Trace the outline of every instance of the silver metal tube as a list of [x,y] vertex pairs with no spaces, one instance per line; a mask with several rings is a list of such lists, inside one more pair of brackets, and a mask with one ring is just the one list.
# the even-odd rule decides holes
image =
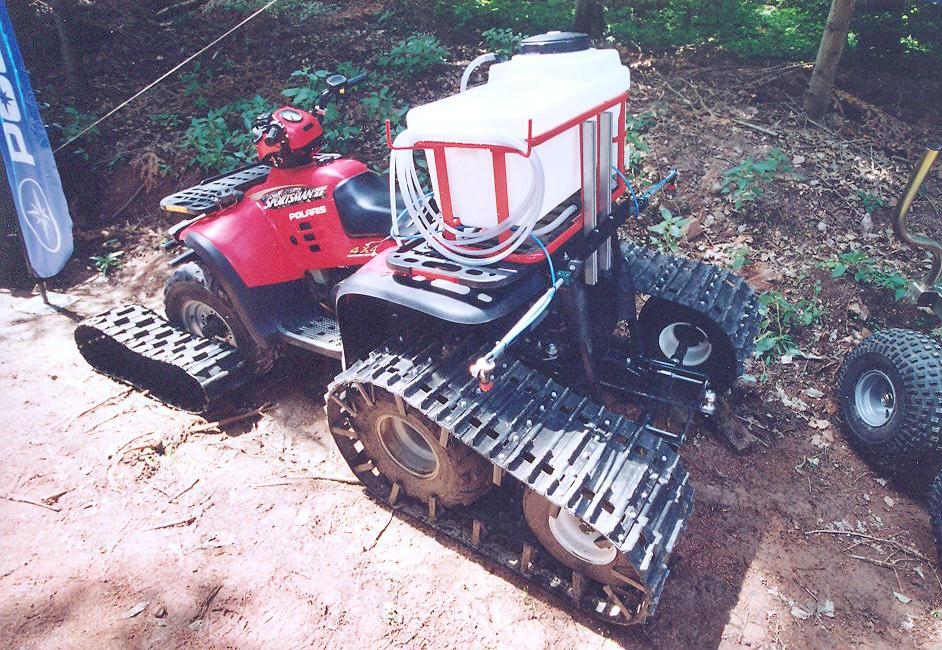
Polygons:
[[[598,206],[598,212],[601,217],[607,217],[611,214],[612,204],[611,182],[612,172],[612,149],[613,127],[613,113],[604,110],[600,116],[599,121]],[[611,238],[604,240],[599,249],[599,270],[604,272],[610,270],[612,265],[612,253]]]
[[893,220],[893,227],[894,233],[898,239],[914,249],[921,249],[930,253],[932,257],[930,271],[922,282],[913,287],[916,299],[922,293],[929,291],[937,283],[942,272],[942,244],[929,238],[912,233],[907,226],[906,219],[911,206],[929,172],[940,152],[940,145],[934,145],[926,148],[901,199],[897,205]]
[[[597,194],[598,179],[597,170],[597,135],[596,124],[592,119],[581,123],[581,137],[582,149],[581,153],[582,195],[582,211],[584,222],[583,233],[588,233],[596,228],[598,211]],[[598,253],[592,253],[585,263],[585,282],[589,285],[595,285],[598,280]]]

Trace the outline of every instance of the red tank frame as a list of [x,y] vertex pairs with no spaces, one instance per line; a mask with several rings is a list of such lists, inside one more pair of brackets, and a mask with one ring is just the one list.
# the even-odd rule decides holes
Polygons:
[[[505,146],[443,141],[421,141],[409,147],[398,147],[393,144],[390,121],[386,120],[386,134],[387,146],[392,150],[429,150],[433,152],[443,217],[450,226],[460,225],[453,213],[450,198],[445,149],[452,148],[483,149],[492,152],[498,223],[506,219],[510,209],[507,190],[506,155],[511,154],[529,157],[533,148],[593,117],[598,119],[602,112],[619,105],[618,130],[612,141],[618,147],[617,162],[619,169],[624,169],[625,159],[626,117],[629,94],[625,92],[574,117],[538,135],[534,135],[532,120],[528,122],[527,153]],[[573,223],[545,245],[549,253],[554,253],[583,228],[584,219],[581,211],[573,219]],[[506,259],[509,263],[528,264],[538,263],[545,260],[542,250],[511,254]],[[613,202],[627,191],[624,182],[618,178],[616,187],[612,194]],[[597,145],[596,152],[602,148]]]

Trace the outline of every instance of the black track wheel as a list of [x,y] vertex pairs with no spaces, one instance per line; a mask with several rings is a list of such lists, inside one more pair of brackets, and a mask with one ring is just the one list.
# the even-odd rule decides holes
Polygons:
[[442,506],[469,505],[490,488],[492,471],[490,464],[468,447],[453,439],[448,439],[445,447],[440,446],[439,429],[423,415],[411,409],[403,402],[400,407],[393,396],[384,390],[373,387],[371,402],[359,396],[356,402],[357,414],[351,417],[351,422],[359,440],[378,471],[391,483],[398,483],[407,495],[425,503],[434,495]]
[[599,533],[567,511],[556,506],[533,490],[525,489],[523,497],[523,508],[524,516],[531,531],[548,553],[565,566],[603,584],[623,586],[633,583],[640,584],[636,572],[627,558]]
[[874,334],[863,341],[844,361],[838,379],[841,415],[852,443],[864,457],[884,468],[909,475],[919,466],[937,461],[937,454],[942,448],[942,345],[932,337],[911,330],[891,329]]
[[716,391],[722,392],[732,386],[737,377],[737,366],[736,353],[733,344],[718,325],[698,311],[661,298],[652,297],[646,301],[638,316],[638,330],[644,351],[653,358],[664,361],[680,362],[681,367],[706,374]]
[[186,330],[195,336],[218,339],[238,348],[248,361],[259,371],[267,370],[271,364],[267,356],[261,353],[255,342],[235,312],[228,297],[203,267],[194,262],[188,262],[176,268],[165,283],[164,292],[165,313],[171,323]]
[[942,558],[942,472],[940,472],[931,483],[928,494],[927,507],[939,557]]

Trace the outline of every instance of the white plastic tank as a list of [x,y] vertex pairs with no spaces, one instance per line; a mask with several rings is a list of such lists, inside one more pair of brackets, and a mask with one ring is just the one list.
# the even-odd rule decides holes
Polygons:
[[[487,83],[469,89],[465,92],[411,109],[407,114],[408,140],[462,143],[499,143],[510,139],[525,144],[528,136],[528,122],[532,119],[532,133],[537,137],[601,105],[615,100],[629,89],[630,81],[629,69],[621,63],[617,50],[591,48],[586,36],[553,32],[523,41],[520,54],[490,67]],[[445,151],[449,194],[454,217],[465,225],[483,227],[492,226],[498,222],[493,154],[488,150],[448,147]],[[534,148],[542,164],[545,186],[540,217],[545,216],[581,188],[579,127],[577,123]],[[533,168],[522,156],[506,155],[508,204],[512,210],[524,200],[533,183]],[[441,206],[441,190],[434,158],[429,150],[427,157],[435,196]],[[623,102],[609,108],[616,126],[625,121]],[[614,143],[612,160],[617,161],[618,143]]]

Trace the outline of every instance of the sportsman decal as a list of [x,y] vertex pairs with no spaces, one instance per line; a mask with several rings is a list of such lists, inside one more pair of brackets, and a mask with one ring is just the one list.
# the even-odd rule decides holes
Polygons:
[[327,186],[310,187],[304,186],[284,186],[267,191],[254,197],[265,209],[277,209],[303,203],[307,203],[313,201],[324,198],[326,194]]

